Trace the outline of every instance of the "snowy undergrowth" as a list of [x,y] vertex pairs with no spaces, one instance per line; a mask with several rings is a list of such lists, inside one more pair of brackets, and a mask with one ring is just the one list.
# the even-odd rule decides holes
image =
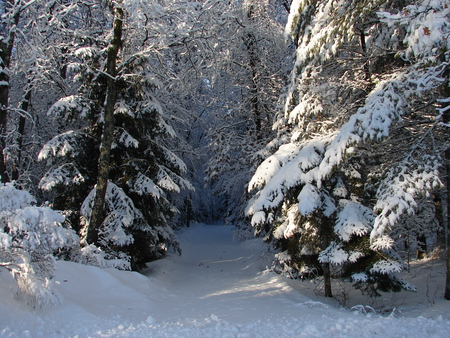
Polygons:
[[0,269],[9,271],[16,281],[17,288],[15,295],[19,300],[23,301],[33,308],[37,308],[59,304],[59,297],[53,292],[51,282],[55,266],[55,258],[53,254],[58,250],[71,248],[78,242],[78,238],[74,231],[61,226],[64,220],[63,216],[47,207],[34,206],[35,200],[28,192],[20,190],[14,188],[13,184],[0,185]]
[[[320,284],[290,280],[266,270],[266,265],[270,260],[265,244],[256,239],[244,242],[233,242],[231,227],[197,225],[179,234],[183,255],[170,254],[166,258],[150,263],[145,275],[133,272],[104,269],[59,260],[52,284],[61,301],[59,306],[34,312],[13,297],[16,286],[11,276],[3,271],[0,275],[0,337],[203,337],[238,337],[242,338],[305,337],[446,337],[450,329],[450,304],[441,297],[444,277],[443,261],[413,262],[408,278],[418,286],[418,293],[385,294],[375,302],[370,302],[354,290],[348,288],[347,308],[341,308],[336,301],[323,299],[319,294]],[[388,310],[381,316],[378,310],[384,307]]]

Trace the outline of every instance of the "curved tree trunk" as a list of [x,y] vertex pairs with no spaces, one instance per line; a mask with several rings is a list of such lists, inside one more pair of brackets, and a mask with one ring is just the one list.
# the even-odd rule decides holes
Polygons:
[[102,138],[98,168],[98,172],[95,197],[90,220],[86,234],[86,242],[90,244],[98,242],[98,230],[103,222],[105,214],[105,200],[107,188],[110,165],[110,157],[113,140],[114,122],[114,107],[116,102],[117,92],[117,86],[115,77],[117,72],[116,65],[118,53],[121,46],[122,34],[122,25],[124,13],[121,7],[121,1],[117,0],[117,4],[115,8],[115,16],[113,28],[113,36],[107,51],[107,55],[106,72],[108,76],[107,81],[107,91],[104,112],[104,121]]

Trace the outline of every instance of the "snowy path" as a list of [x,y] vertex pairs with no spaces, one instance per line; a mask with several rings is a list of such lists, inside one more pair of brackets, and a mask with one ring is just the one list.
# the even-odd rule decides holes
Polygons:
[[161,287],[165,287],[170,290],[168,299],[163,299],[162,304],[158,304],[158,308],[167,308],[162,313],[169,314],[172,320],[181,318],[202,319],[212,315],[222,319],[240,322],[262,319],[268,314],[277,315],[272,309],[289,308],[295,312],[299,311],[294,308],[309,299],[294,291],[282,278],[268,272],[264,272],[266,265],[263,249],[260,244],[260,240],[255,240],[244,243],[233,242],[233,235],[230,227],[216,226],[200,226],[188,230],[180,236],[183,253],[180,257],[172,256],[168,259],[158,261],[151,264],[151,268],[144,273],[162,282]]
[[182,257],[171,254],[166,258],[150,264],[144,275],[110,269],[104,270],[68,262],[59,262],[55,280],[55,289],[62,297],[62,304],[55,308],[42,311],[31,311],[14,299],[14,284],[10,276],[3,271],[0,275],[0,337],[105,337],[236,338],[353,337],[432,337],[441,338],[450,337],[450,304],[440,299],[420,316],[412,312],[385,317],[355,313],[340,308],[332,301],[327,305],[303,284],[265,271],[266,259],[260,240],[254,240],[243,243],[232,242],[232,231],[229,227],[197,225],[184,231],[179,235],[183,251]]

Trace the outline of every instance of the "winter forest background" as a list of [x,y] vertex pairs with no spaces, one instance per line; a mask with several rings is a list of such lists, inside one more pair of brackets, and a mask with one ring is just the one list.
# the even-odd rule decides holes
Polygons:
[[[414,290],[414,286],[395,274],[408,267],[410,259],[432,255],[448,257],[448,198],[450,103],[450,8],[446,0],[233,0],[157,0],[76,1],[66,0],[4,0],[0,2],[1,23],[0,30],[0,269],[12,272],[24,301],[37,308],[57,301],[50,284],[57,258],[104,267],[138,270],[170,250],[181,252],[175,231],[193,221],[209,223],[225,222],[236,227],[236,237],[243,240],[260,235],[277,253],[271,269],[294,278],[324,278],[324,295],[332,298],[332,281],[342,279],[372,297],[386,291]],[[448,274],[444,297],[450,300],[450,279]]]

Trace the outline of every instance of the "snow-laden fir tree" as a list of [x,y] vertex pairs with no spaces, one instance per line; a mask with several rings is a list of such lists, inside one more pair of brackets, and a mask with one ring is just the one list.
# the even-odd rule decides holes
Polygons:
[[[448,8],[443,1],[424,1],[422,6],[412,5],[405,8],[397,1],[319,1],[297,0],[292,3],[286,31],[298,47],[284,114],[276,124],[280,135],[267,147],[275,151],[259,167],[250,183],[250,189],[257,192],[246,209],[257,231],[269,233],[267,237],[280,251],[276,268],[297,277],[324,276],[326,296],[331,296],[331,274],[352,280],[355,286],[372,295],[378,295],[379,291],[415,289],[394,275],[403,268],[403,263],[396,251],[394,228],[408,215],[413,217],[431,191],[439,187],[439,169],[442,153],[446,145],[436,106],[440,87],[446,83],[442,76],[447,65],[444,54],[448,47]],[[426,16],[433,16],[434,25],[423,23]],[[402,19],[405,14],[409,21]]]
[[[113,12],[100,5],[93,3],[95,17],[106,16],[106,22],[114,22],[112,37],[108,35],[110,28],[102,27],[89,36],[75,36],[73,43],[76,48],[68,66],[68,73],[73,76],[76,94],[62,98],[49,109],[48,114],[71,128],[57,135],[44,146],[39,155],[40,160],[47,160],[52,166],[42,179],[40,185],[42,189],[54,192],[53,202],[54,207],[65,212],[76,230],[85,236],[94,231],[95,243],[112,258],[117,257],[127,259],[133,269],[139,269],[148,261],[159,257],[171,246],[178,250],[178,243],[168,221],[176,210],[169,200],[169,194],[193,187],[182,176],[186,168],[180,158],[164,146],[164,138],[175,136],[175,131],[164,121],[164,113],[155,96],[160,83],[151,70],[152,54],[145,45],[135,45],[146,28],[136,29],[141,22],[130,20],[143,13],[130,2],[124,2],[123,8],[119,2],[112,6]],[[98,194],[98,179],[104,151],[108,151],[107,164],[102,170],[107,170],[104,201],[100,224],[92,228],[92,212],[95,208],[95,198]],[[105,138],[108,123],[111,127],[111,145],[106,147]],[[130,35],[122,39],[118,30],[126,30]],[[113,106],[112,114],[108,117],[107,108]],[[108,69],[112,57],[115,64]],[[89,25],[91,21],[87,20],[82,24]],[[115,55],[111,56],[114,48]]]

